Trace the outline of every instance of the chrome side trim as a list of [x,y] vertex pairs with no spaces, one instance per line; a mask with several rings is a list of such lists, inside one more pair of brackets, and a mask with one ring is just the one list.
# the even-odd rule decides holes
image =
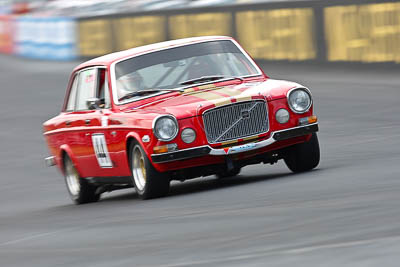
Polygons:
[[45,163],[47,167],[50,167],[56,165],[55,158],[54,156],[50,156],[45,158]]

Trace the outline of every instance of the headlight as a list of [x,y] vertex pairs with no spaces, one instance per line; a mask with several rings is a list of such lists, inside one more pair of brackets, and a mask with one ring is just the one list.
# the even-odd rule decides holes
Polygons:
[[191,143],[196,139],[196,135],[195,131],[191,128],[186,128],[182,131],[181,136],[182,140],[186,143]]
[[291,90],[288,94],[288,102],[290,107],[293,112],[298,113],[302,113],[306,112],[310,108],[312,103],[310,93],[303,88],[299,88],[297,89]]
[[283,109],[279,109],[276,113],[276,119],[279,123],[283,124],[288,122],[290,117],[288,110],[281,108]]
[[157,117],[155,121],[154,120],[153,129],[154,133],[157,138],[162,141],[170,141],[175,138],[178,132],[178,124],[175,117],[174,117],[170,115],[166,115],[164,116]]

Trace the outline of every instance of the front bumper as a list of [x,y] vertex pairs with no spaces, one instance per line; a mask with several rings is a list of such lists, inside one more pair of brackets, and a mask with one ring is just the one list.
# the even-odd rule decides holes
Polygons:
[[314,123],[308,125],[300,126],[271,133],[271,136],[267,139],[259,142],[251,143],[235,146],[228,148],[215,149],[207,145],[199,147],[192,148],[171,152],[159,154],[152,154],[151,156],[153,163],[162,163],[179,160],[187,159],[209,155],[221,156],[225,155],[229,155],[239,153],[247,151],[256,150],[265,147],[274,143],[280,141],[296,137],[307,135],[318,131],[318,123]]

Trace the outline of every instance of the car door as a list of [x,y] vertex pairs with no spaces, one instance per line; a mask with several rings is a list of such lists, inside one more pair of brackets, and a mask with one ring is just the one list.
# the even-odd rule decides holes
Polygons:
[[95,98],[101,101],[95,112],[92,114],[91,121],[88,128],[89,131],[87,135],[88,139],[87,141],[91,144],[92,156],[92,164],[91,176],[98,177],[113,176],[114,174],[112,156],[109,149],[111,136],[109,130],[109,117],[111,113],[111,103],[106,72],[106,68],[98,68],[96,74]]
[[98,69],[96,68],[88,68],[77,73],[75,78],[74,85],[71,90],[68,102],[66,106],[65,119],[66,135],[66,142],[74,159],[81,176],[86,177],[93,176],[97,162],[96,158],[93,152],[93,147],[90,138],[93,127],[98,127],[102,124],[99,119],[98,110],[90,110],[87,105],[87,100],[96,96],[97,77]]
[[[68,137],[70,147],[76,157],[80,173],[82,177],[106,177],[121,176],[120,169],[116,162],[118,162],[120,157],[121,138],[118,134],[118,130],[111,128],[112,124],[112,114],[110,92],[106,67],[94,67],[81,71],[79,74],[76,92],[75,102],[73,111],[68,114],[70,117],[71,133]],[[94,109],[90,110],[87,105],[87,99],[95,99],[99,100],[99,105]],[[122,174],[129,175],[129,171],[126,171]]]
[[96,156],[98,168],[94,169],[96,173],[92,176],[99,177],[105,177],[126,176],[130,176],[130,169],[124,164],[120,163],[126,161],[125,146],[125,134],[123,130],[121,130],[121,122],[118,113],[114,112],[111,106],[111,89],[109,86],[109,75],[106,68],[100,68],[98,71],[97,94],[96,95],[100,102],[99,112],[96,114],[101,125],[100,127],[94,127],[91,136],[92,145]]

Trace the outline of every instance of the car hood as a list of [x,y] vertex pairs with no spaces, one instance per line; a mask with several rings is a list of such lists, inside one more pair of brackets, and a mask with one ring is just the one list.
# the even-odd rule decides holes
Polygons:
[[195,116],[210,108],[224,105],[235,102],[246,101],[253,99],[265,99],[270,102],[277,99],[286,98],[287,91],[295,87],[302,86],[296,83],[282,80],[268,79],[264,81],[245,82],[238,84],[230,84],[222,86],[211,84],[186,89],[185,92],[166,97],[140,106],[131,106],[123,111],[130,112],[138,111],[162,114],[171,114],[180,119]]

